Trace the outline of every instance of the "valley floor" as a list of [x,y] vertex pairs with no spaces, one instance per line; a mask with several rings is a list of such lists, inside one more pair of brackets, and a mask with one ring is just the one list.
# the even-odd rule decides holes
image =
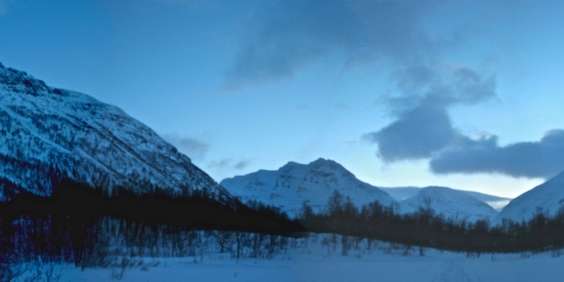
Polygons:
[[341,281],[353,282],[358,281],[409,282],[418,281],[441,282],[486,282],[490,281],[501,282],[561,282],[564,276],[564,258],[559,251],[534,254],[527,253],[517,254],[485,254],[469,256],[463,253],[456,253],[425,249],[422,257],[417,247],[406,252],[404,247],[380,243],[375,247],[358,246],[344,254],[341,246],[328,246],[317,235],[306,244],[296,244],[285,252],[268,259],[256,259],[248,258],[237,260],[228,255],[220,254],[202,255],[194,257],[170,258],[141,258],[129,260],[125,263],[118,262],[109,268],[87,268],[82,270],[70,265],[56,265],[56,271],[60,276],[60,281],[107,281],[111,280],[134,281],[253,281],[261,282],[268,281],[336,282]]

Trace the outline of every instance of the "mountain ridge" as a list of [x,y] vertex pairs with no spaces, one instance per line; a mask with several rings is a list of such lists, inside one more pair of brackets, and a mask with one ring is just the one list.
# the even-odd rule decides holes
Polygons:
[[497,211],[487,204],[471,196],[464,191],[456,190],[451,188],[435,186],[429,186],[419,190],[417,194],[400,202],[400,212],[406,214],[418,212],[422,209],[431,209],[435,213],[441,215],[449,220],[460,221],[474,222],[478,220],[492,220],[498,215]]
[[[156,188],[162,189],[171,194],[181,194],[201,190],[205,190],[217,198],[228,199],[231,195],[202,170],[193,164],[189,157],[185,156],[151,129],[115,106],[101,102],[91,96],[74,91],[51,87],[41,80],[35,78],[25,72],[6,67],[0,63],[0,135],[2,139],[0,146],[0,179],[18,186],[17,190],[24,190],[39,196],[48,196],[53,192],[53,177],[64,177],[94,186],[101,186],[111,190],[118,187],[129,187],[140,193]],[[0,201],[8,194],[5,190],[8,185],[0,185]]]
[[[436,212],[450,219],[467,219],[473,221],[495,217],[497,213],[492,207],[470,195],[471,192],[442,187],[427,187],[423,188],[411,187],[403,187],[412,190],[413,194],[401,199],[396,198],[387,192],[399,188],[384,188],[371,185],[356,178],[353,173],[334,160],[319,158],[307,164],[302,164],[291,161],[282,166],[277,170],[266,170],[262,169],[252,173],[224,179],[221,183],[229,192],[245,201],[257,201],[276,206],[292,215],[298,215],[304,201],[319,213],[327,209],[327,201],[334,191],[338,191],[342,195],[350,198],[357,207],[367,204],[375,200],[386,206],[390,206],[400,213],[413,213],[424,207],[424,197],[434,196],[428,190],[439,190],[435,196],[437,200],[431,201],[432,207]],[[455,203],[449,202],[448,197],[462,201],[460,209]],[[375,192],[385,193],[387,197],[370,195]],[[471,214],[464,211],[471,211],[476,214]],[[422,194],[420,198],[416,196]]]
[[539,213],[542,213],[548,217],[552,217],[564,210],[564,172],[563,172],[515,198],[503,209],[499,215],[499,220],[501,221],[507,219],[519,222],[529,220]]
[[232,194],[239,197],[244,201],[257,200],[278,207],[292,215],[297,215],[301,210],[304,201],[318,212],[325,209],[329,197],[336,191],[350,198],[357,205],[361,205],[376,201],[388,207],[396,202],[388,194],[369,184],[361,181],[336,161],[320,158],[306,164],[302,164],[295,162],[288,162],[277,170],[261,170],[245,175],[225,179],[220,182]]
[[[487,204],[498,211],[508,204],[511,198],[502,197],[473,191],[456,189],[457,188],[445,187],[444,188],[452,189],[460,192],[465,193],[474,198]],[[404,187],[380,187],[380,189],[386,192],[392,196],[395,200],[401,201],[405,200],[414,196],[423,189],[431,187],[441,187],[439,186],[426,186],[422,187],[410,186]]]

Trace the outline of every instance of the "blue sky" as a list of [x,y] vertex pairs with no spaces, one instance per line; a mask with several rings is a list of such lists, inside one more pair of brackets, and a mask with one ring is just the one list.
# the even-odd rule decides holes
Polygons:
[[289,161],[308,162],[319,157],[336,159],[365,181],[382,186],[415,185],[444,185],[514,197],[564,168],[558,153],[564,153],[564,133],[557,130],[564,127],[564,85],[561,68],[564,62],[564,40],[561,29],[564,24],[564,1],[331,1],[309,0],[300,1],[136,0],[109,1],[0,0],[0,63],[25,70],[50,84],[87,93],[105,102],[117,105],[155,130],[176,145],[217,180],[263,168],[274,169]]

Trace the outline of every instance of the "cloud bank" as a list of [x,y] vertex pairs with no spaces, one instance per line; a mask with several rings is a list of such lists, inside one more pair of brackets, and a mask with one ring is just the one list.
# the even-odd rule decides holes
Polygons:
[[449,148],[440,154],[431,159],[430,166],[432,171],[439,174],[452,173],[500,173],[510,175],[515,177],[544,178],[551,178],[564,170],[564,129],[548,131],[541,140],[532,142],[524,142],[516,143],[505,146],[499,146],[497,136],[488,137],[477,140],[467,140]]
[[419,21],[435,3],[435,1],[385,1],[363,0],[354,1],[344,0],[327,1],[323,0],[286,0],[270,2],[256,10],[255,21],[256,29],[251,29],[234,64],[228,74],[228,83],[238,85],[280,79],[291,76],[301,68],[329,54],[340,53],[348,64],[379,60],[389,60],[402,63],[419,61],[430,56],[435,48],[433,43],[421,28]]
[[498,173],[516,177],[539,178],[550,178],[564,170],[564,130],[550,130],[540,141],[515,143],[504,146],[499,145],[497,136],[489,136],[475,139],[465,135],[453,126],[448,111],[452,106],[471,105],[480,103],[496,96],[496,80],[494,75],[487,76],[469,68],[458,68],[445,73],[438,72],[434,69],[423,67],[411,67],[396,73],[394,77],[399,94],[389,99],[390,108],[395,120],[380,130],[366,134],[363,138],[377,145],[379,157],[386,162],[391,162],[422,159],[429,159],[431,172],[438,174],[460,173],[464,174],[481,173]]
[[421,66],[405,68],[394,75],[399,94],[388,100],[391,111],[396,120],[378,131],[369,133],[364,136],[365,139],[378,145],[379,156],[386,162],[419,159],[426,159],[461,139],[466,139],[452,124],[448,111],[450,107],[458,105],[471,105],[495,97],[496,80],[494,76],[484,76],[469,68],[455,68],[440,72],[432,68]]

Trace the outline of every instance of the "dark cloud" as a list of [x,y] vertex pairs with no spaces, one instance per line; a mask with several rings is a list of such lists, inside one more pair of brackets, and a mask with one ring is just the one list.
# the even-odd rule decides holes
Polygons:
[[499,146],[497,137],[488,137],[477,140],[472,140],[468,139],[451,147],[437,155],[431,160],[430,165],[433,172],[441,174],[450,173],[501,173],[516,177],[532,177],[549,178],[561,172],[564,168],[564,130],[554,130],[548,132],[540,141],[534,142],[524,142],[516,143],[505,146]]
[[457,134],[456,130],[452,126],[446,110],[441,107],[435,107],[426,106],[422,107],[418,107],[408,112],[402,114],[399,119],[377,132],[367,134],[365,138],[370,141],[378,144],[379,152],[379,156],[384,160],[390,162],[402,160],[427,158],[431,157],[432,153],[442,149],[448,145]]
[[419,62],[434,52],[434,45],[422,29],[419,21],[436,1],[421,1],[335,0],[331,1],[319,0],[285,0],[271,2],[258,9],[254,29],[250,26],[250,33],[228,75],[228,83],[238,85],[256,81],[273,80],[291,76],[300,68],[328,54],[337,53],[344,55],[347,64],[378,60],[391,60],[403,63]]
[[[445,67],[443,52],[451,42],[437,34],[429,36],[424,27],[438,1],[366,0],[284,0],[263,2],[255,14],[254,23],[242,43],[240,52],[228,74],[228,85],[237,87],[245,84],[280,79],[290,77],[304,67],[328,56],[343,58],[343,64],[352,65],[367,62],[387,63],[393,73],[392,80],[397,91],[385,101],[393,121],[380,130],[364,134],[364,139],[377,144],[379,157],[388,162],[418,159],[431,159],[431,169],[436,173],[456,173],[495,172],[516,176],[537,177],[547,177],[562,169],[557,157],[561,150],[560,130],[552,132],[537,142],[525,142],[500,147],[496,136],[473,139],[463,134],[453,126],[449,113],[453,107],[475,105],[496,96],[496,77],[467,67]],[[500,9],[492,9],[484,4],[480,11],[489,10],[497,12],[488,14],[497,20]],[[213,164],[217,166],[232,166],[236,163],[230,159]],[[458,34],[458,39],[466,40],[465,34]],[[473,13],[475,9],[467,9]]]
[[441,71],[424,66],[407,67],[393,75],[399,93],[388,100],[392,115],[397,118],[392,123],[376,132],[365,134],[365,139],[378,145],[379,156],[384,160],[390,162],[403,160],[422,159],[427,159],[461,139],[466,138],[453,127],[448,111],[450,107],[457,105],[469,105],[495,97],[495,78],[491,76],[484,76],[469,68],[458,68]]
[[208,165],[209,168],[220,169],[241,170],[245,169],[246,168],[250,165],[251,161],[249,160],[241,160],[237,161],[230,158],[220,159],[222,160],[211,161]]
[[191,158],[195,160],[200,160],[204,159],[209,150],[209,144],[195,138],[179,136],[179,135],[170,134],[163,137],[180,151],[187,155]]
[[237,162],[232,166],[237,170],[241,170],[247,168],[250,163],[250,161],[246,160],[242,160]]
[[397,88],[397,93],[393,96],[389,97],[388,102],[391,107],[393,114],[400,115],[417,107],[447,108],[456,105],[472,105],[487,100],[496,96],[496,81],[495,76],[482,74],[475,70],[467,67],[447,68],[432,67],[421,65],[415,65],[402,68],[395,72],[392,78]]
[[459,105],[470,105],[482,102],[495,96],[496,83],[495,76],[487,76],[468,68],[451,69],[445,73],[423,66],[405,68],[393,75],[399,93],[388,100],[392,115],[397,118],[390,124],[376,132],[366,134],[363,138],[378,145],[379,156],[383,161],[391,162],[404,160],[429,159],[431,171],[437,174],[464,173],[499,173],[515,177],[549,178],[564,170],[564,130],[555,130],[548,132],[540,141],[515,143],[505,146],[499,146],[497,136],[491,136],[474,139],[464,135],[452,125],[448,112],[449,108]]

